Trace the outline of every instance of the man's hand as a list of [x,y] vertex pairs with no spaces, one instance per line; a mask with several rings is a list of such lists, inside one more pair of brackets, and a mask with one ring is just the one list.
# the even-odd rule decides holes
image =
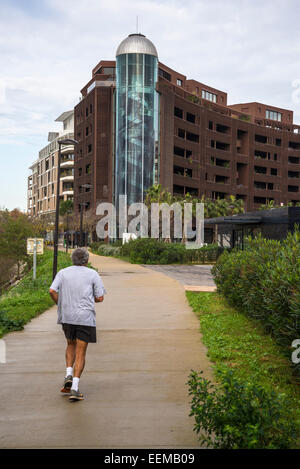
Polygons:
[[103,296],[96,298],[95,296],[95,301],[96,303],[101,302],[103,302],[104,298],[104,296]]
[[55,303],[56,305],[58,302],[58,293],[54,290],[50,289],[49,292],[52,299]]

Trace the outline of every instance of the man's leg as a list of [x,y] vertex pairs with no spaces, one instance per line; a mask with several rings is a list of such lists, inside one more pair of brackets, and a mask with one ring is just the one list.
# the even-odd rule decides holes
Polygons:
[[65,354],[66,364],[66,373],[63,386],[61,390],[62,393],[66,393],[70,392],[71,384],[72,386],[73,374],[73,366],[75,359],[76,346],[76,342],[75,340],[67,339],[67,346]]
[[79,381],[85,365],[85,359],[88,343],[79,339],[76,339],[76,348],[75,357],[74,372],[74,376],[71,390],[78,391],[78,389]]
[[85,364],[85,359],[88,343],[82,340],[78,339],[76,339],[76,345],[75,360],[74,373],[74,377],[80,378],[81,375],[83,371]]
[[66,367],[69,368],[73,368],[74,362],[75,362],[76,344],[76,340],[73,340],[67,339],[67,345],[65,357],[66,359]]

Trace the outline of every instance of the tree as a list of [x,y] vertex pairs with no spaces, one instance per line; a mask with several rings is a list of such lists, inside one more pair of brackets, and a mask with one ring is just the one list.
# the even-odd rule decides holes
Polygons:
[[64,200],[66,201],[62,201],[60,204],[59,212],[60,216],[64,216],[73,212],[73,201],[71,200]]
[[18,278],[19,276],[21,263],[27,259],[27,252],[26,241],[28,237],[32,237],[37,234],[33,223],[29,220],[28,216],[17,210],[14,210],[10,212],[7,210],[1,213],[0,247],[0,258],[5,260],[9,259],[13,261],[17,266]]

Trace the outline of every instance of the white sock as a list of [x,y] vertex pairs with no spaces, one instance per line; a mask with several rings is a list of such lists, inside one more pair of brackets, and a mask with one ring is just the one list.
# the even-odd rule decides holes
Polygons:
[[73,380],[71,389],[77,391],[78,391],[79,382],[80,378],[76,377],[74,377]]
[[66,370],[66,377],[70,375],[73,376],[73,367],[67,367]]

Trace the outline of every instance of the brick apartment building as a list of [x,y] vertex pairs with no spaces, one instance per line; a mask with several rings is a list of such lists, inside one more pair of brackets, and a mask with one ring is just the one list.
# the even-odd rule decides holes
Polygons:
[[[28,214],[32,217],[44,217],[50,222],[54,222],[56,203],[57,173],[58,157],[58,140],[62,138],[74,138],[74,110],[62,113],[55,121],[63,123],[63,130],[60,132],[49,132],[48,137],[49,144],[39,152],[39,157],[30,167],[30,174],[28,178],[28,188],[27,192],[28,204]],[[61,153],[61,161],[60,194],[61,200],[73,200],[74,186],[74,145],[62,146]]]
[[279,204],[300,202],[300,126],[293,124],[293,111],[259,103],[227,104],[227,93],[193,80],[159,62],[155,47],[144,35],[134,34],[124,40],[118,48],[115,61],[100,61],[92,71],[92,78],[81,91],[82,96],[74,111],[74,138],[79,142],[75,149],[74,207],[77,212],[83,208],[94,211],[99,202],[115,201],[115,195],[127,193],[129,201],[141,201],[145,191],[152,183],[159,182],[172,193],[184,195],[188,192],[196,196],[204,195],[212,199],[223,198],[232,194],[244,200],[246,211],[257,209],[260,205],[272,200]]

